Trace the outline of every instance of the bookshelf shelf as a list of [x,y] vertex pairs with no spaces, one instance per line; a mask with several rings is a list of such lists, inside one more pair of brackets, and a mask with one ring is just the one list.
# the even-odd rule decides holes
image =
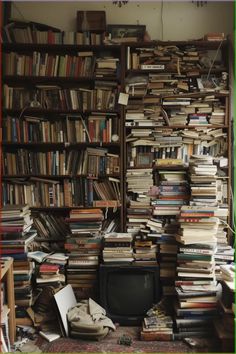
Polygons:
[[178,47],[187,46],[196,46],[202,49],[202,48],[211,49],[217,49],[221,44],[221,47],[226,47],[228,44],[228,40],[218,41],[197,40],[192,40],[194,41],[189,40],[191,41],[159,41],[141,42],[137,43],[131,42],[127,42],[126,45],[132,47],[140,47],[138,48],[145,47],[151,47],[159,45],[168,46],[180,46]]
[[[130,70],[126,70],[126,75],[132,74],[134,75],[154,73],[156,74],[159,73],[171,73],[178,74],[178,70],[162,69],[128,69]],[[209,70],[210,69],[188,69],[184,70],[181,70],[182,75],[183,74],[192,72],[192,74],[188,76],[196,76],[196,77],[202,74],[208,74]],[[222,72],[227,70],[226,67],[221,67],[223,68],[216,68],[211,70],[211,74],[213,74],[222,73]]]
[[8,142],[4,142],[3,141],[2,146],[6,147],[23,148],[40,148],[61,149],[72,149],[84,147],[110,147],[119,148],[121,144],[117,143],[82,143],[84,142],[78,143],[20,143]]
[[62,207],[31,207],[30,209],[33,211],[56,211],[60,212],[67,211],[67,212],[73,209],[89,209],[91,210],[100,208],[98,209],[119,209],[117,210],[121,209],[121,206],[111,207],[107,206],[101,207],[102,206],[98,207],[77,206],[69,207],[64,206]]
[[35,51],[39,51],[60,52],[64,52],[66,53],[90,50],[98,51],[99,52],[103,50],[108,51],[106,50],[120,52],[121,45],[79,45],[57,44],[47,44],[25,43],[2,43],[2,50],[7,52],[10,51],[28,52]]
[[147,128],[154,129],[164,129],[188,129],[205,128],[220,128],[224,129],[229,128],[228,125],[212,125],[208,124],[210,125],[175,125],[157,126],[126,126],[126,129],[149,129]]
[[3,175],[2,178],[5,179],[12,179],[23,178],[28,179],[32,177],[42,178],[42,179],[46,178],[53,179],[71,179],[85,177],[92,179],[103,179],[108,177],[112,177],[116,178],[120,176],[119,175],[118,173],[116,174],[114,174],[98,175],[99,176],[87,174],[73,175],[41,175],[37,174],[23,175]]
[[14,75],[10,75],[3,77],[3,79],[6,83],[21,83],[33,85],[34,84],[40,83],[44,83],[48,85],[49,80],[50,84],[57,83],[61,86],[64,86],[64,84],[68,83],[72,84],[76,84],[81,82],[85,83],[97,81],[115,81],[119,82],[118,78],[113,76],[111,77],[106,77],[84,76],[71,77],[57,76],[27,76]]
[[[85,111],[79,110],[65,110],[51,109],[33,108],[29,107],[25,107],[25,115],[35,114],[39,114],[41,115],[46,114],[53,115],[58,114],[62,116],[64,115],[73,114],[82,114],[87,115],[91,113],[96,113],[116,114],[120,114],[119,110],[83,110]],[[9,114],[20,115],[23,110],[24,109],[4,109],[3,107],[3,113],[5,114]]]

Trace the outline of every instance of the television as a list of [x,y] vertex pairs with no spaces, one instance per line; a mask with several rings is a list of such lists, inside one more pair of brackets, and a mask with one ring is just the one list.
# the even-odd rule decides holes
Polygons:
[[100,305],[106,310],[107,316],[117,323],[117,322],[122,325],[140,325],[147,311],[151,308],[153,304],[158,302],[161,297],[161,289],[159,271],[159,266],[119,265],[100,265],[99,279],[100,285]]

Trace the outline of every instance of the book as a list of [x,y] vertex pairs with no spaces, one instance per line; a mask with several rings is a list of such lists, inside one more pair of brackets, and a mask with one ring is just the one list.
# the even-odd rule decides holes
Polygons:
[[61,335],[60,334],[51,332],[39,331],[39,334],[49,342],[51,342],[61,337]]

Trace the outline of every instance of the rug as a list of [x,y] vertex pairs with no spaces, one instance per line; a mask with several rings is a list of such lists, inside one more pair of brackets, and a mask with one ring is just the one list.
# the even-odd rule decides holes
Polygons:
[[[167,341],[169,342],[151,341],[147,342],[139,340],[140,327],[118,327],[116,331],[108,334],[106,338],[98,342],[95,342],[77,339],[65,338],[61,338],[53,342],[49,343],[40,337],[36,343],[44,353],[56,352],[61,353],[71,353],[75,352],[92,353],[132,353],[185,353],[208,352],[213,352],[209,345],[204,348],[192,348],[182,341]],[[132,342],[131,346],[125,346],[117,343],[118,338],[124,334],[126,334],[132,338]]]

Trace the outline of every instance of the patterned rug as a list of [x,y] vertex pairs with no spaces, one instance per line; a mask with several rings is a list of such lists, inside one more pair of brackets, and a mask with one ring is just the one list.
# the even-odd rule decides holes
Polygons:
[[[190,348],[187,344],[182,341],[170,341],[166,342],[152,341],[147,341],[149,342],[139,340],[140,327],[118,327],[116,331],[108,334],[107,337],[100,341],[89,341],[77,339],[61,338],[53,342],[49,343],[40,337],[36,343],[43,352],[46,353],[54,352],[59,353],[85,352],[90,353],[132,353],[180,353],[213,352],[208,344],[203,348]],[[128,335],[132,338],[132,342],[131,346],[125,346],[117,343],[118,338],[124,334]]]

